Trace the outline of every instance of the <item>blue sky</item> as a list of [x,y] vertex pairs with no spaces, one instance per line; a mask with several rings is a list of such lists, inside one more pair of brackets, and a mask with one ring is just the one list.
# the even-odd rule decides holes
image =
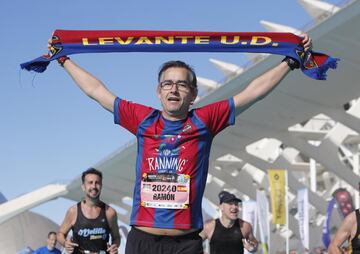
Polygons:
[[[113,124],[113,116],[82,94],[66,74],[56,63],[52,63],[46,72],[37,75],[20,70],[19,64],[34,58],[46,52],[47,40],[55,29],[112,29],[220,31],[266,31],[258,22],[262,19],[299,28],[312,20],[296,0],[252,1],[235,0],[223,1],[188,0],[176,1],[113,1],[87,1],[83,0],[52,2],[42,0],[30,1],[2,1],[0,11],[0,27],[2,36],[0,40],[1,64],[0,87],[0,114],[1,118],[0,131],[0,190],[7,198],[11,199],[53,182],[67,182],[79,175],[82,171],[95,164],[133,138],[131,134]],[[199,76],[221,81],[223,76],[207,59],[214,58],[240,65],[247,61],[243,55],[231,53],[226,54],[214,53],[116,53],[112,54],[88,54],[71,56],[75,61],[104,82],[108,88],[120,97],[155,107],[160,107],[155,95],[156,77],[159,66],[166,60],[180,59],[191,64]],[[65,200],[56,200],[33,209],[60,224],[67,209],[73,203]],[[322,49],[315,44],[315,49]]]

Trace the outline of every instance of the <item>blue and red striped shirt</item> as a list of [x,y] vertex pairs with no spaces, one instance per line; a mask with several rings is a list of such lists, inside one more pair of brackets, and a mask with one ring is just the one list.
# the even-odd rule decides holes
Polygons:
[[[138,147],[136,163],[136,176],[130,225],[163,228],[174,228],[179,229],[202,228],[203,224],[201,203],[206,183],[211,145],[214,136],[229,125],[233,125],[235,121],[235,112],[234,103],[232,98],[189,111],[187,118],[182,120],[171,121],[164,118],[161,111],[142,105],[117,98],[114,105],[114,121],[137,136]],[[142,190],[144,175],[163,175],[185,175],[190,177],[188,206],[183,209],[154,208],[144,205],[144,197]],[[183,185],[179,190],[187,189]]]

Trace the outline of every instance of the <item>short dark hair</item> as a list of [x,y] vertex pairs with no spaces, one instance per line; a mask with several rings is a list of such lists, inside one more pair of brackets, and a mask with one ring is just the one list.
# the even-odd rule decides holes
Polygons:
[[160,68],[158,75],[158,82],[160,82],[161,77],[164,71],[165,72],[167,69],[172,68],[183,68],[187,70],[188,72],[188,78],[191,84],[190,84],[192,88],[197,88],[197,78],[194,69],[189,65],[182,61],[178,60],[174,61],[169,61],[164,63]]
[[48,237],[49,239],[51,235],[55,235],[55,237],[57,233],[55,231],[51,231],[48,233]]
[[90,168],[88,169],[82,173],[82,183],[86,182],[85,181],[85,179],[86,175],[90,174],[94,174],[99,176],[102,181],[102,172],[101,172],[98,170],[94,168]]

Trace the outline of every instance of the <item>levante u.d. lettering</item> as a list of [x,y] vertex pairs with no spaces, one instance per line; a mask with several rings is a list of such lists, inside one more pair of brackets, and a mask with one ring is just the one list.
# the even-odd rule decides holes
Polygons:
[[268,45],[276,47],[279,43],[273,43],[271,38],[266,36],[252,36],[245,39],[239,36],[227,36],[225,35],[217,37],[205,36],[206,35],[192,36],[187,36],[159,36],[149,37],[145,36],[139,37],[131,37],[133,36],[125,37],[99,37],[95,39],[90,39],[85,37],[81,38],[83,46],[102,45],[152,45],[169,44],[167,45],[176,44],[193,44],[197,45],[206,44],[217,42],[224,44],[232,45],[237,44],[255,46],[259,46]]

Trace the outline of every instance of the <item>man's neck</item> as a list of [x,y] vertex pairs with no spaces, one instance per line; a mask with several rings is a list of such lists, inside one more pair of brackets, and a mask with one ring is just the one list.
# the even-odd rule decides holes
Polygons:
[[102,202],[98,199],[97,200],[85,199],[82,203],[81,208],[83,215],[88,219],[97,219],[101,211],[101,207],[100,203]]
[[236,220],[232,220],[223,216],[221,216],[220,219],[221,224],[225,227],[228,228],[230,228],[234,225],[235,221]]
[[98,207],[100,203],[100,201],[97,197],[97,199],[93,199],[86,197],[84,201],[83,200],[84,205],[88,206],[89,207]]
[[183,120],[186,119],[187,115],[187,112],[186,114],[178,115],[173,115],[166,113],[168,112],[162,111],[162,115],[166,120],[173,121]]

